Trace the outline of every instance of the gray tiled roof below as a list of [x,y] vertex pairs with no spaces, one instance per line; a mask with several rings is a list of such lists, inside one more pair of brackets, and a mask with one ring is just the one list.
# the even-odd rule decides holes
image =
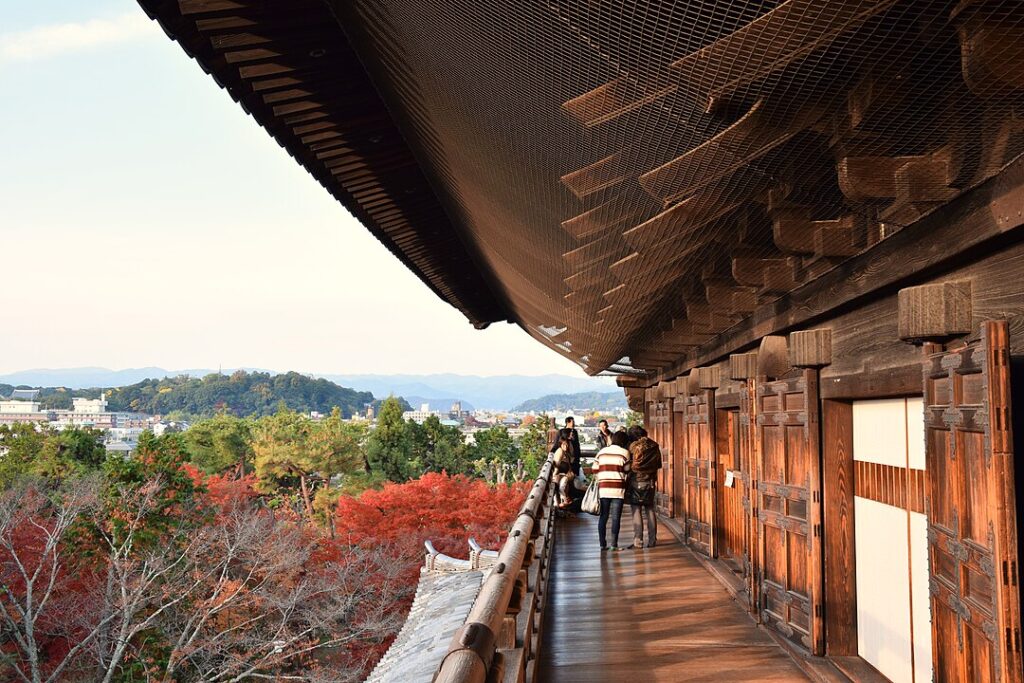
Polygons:
[[482,584],[484,573],[479,571],[451,572],[433,572],[422,570],[413,604],[403,627],[393,644],[368,677],[365,683],[430,683],[456,631],[463,625]]

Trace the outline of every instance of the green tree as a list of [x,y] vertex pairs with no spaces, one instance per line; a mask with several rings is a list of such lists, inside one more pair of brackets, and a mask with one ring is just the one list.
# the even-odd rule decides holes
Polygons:
[[194,464],[208,474],[220,474],[233,468],[238,478],[245,475],[247,471],[252,469],[253,452],[251,444],[252,436],[252,422],[223,413],[215,417],[197,422],[184,433],[185,439]]
[[410,429],[402,417],[402,406],[393,395],[384,401],[378,414],[376,428],[370,433],[367,443],[368,464],[373,469],[381,473],[390,481],[401,482],[409,478],[413,444],[410,435]]
[[335,409],[329,417],[319,422],[290,410],[280,409],[276,414],[256,420],[252,428],[252,445],[258,489],[266,493],[290,492],[297,487],[303,513],[309,520],[315,516],[314,500],[316,489],[326,487],[333,477],[358,470],[364,462],[362,447],[363,431],[357,426],[346,424],[342,419],[340,410]]
[[533,479],[539,476],[540,468],[548,455],[549,439],[548,431],[550,420],[546,414],[540,416],[529,425],[526,430],[518,439],[516,444],[521,455],[526,473],[529,478]]
[[40,476],[58,479],[84,474],[99,469],[107,457],[101,431],[83,427],[69,427],[61,432],[45,426],[40,428],[33,424],[0,425],[0,450],[7,450],[0,460],[0,485],[8,485],[18,478],[25,475]]
[[627,428],[636,425],[643,425],[644,418],[642,413],[635,411],[631,410],[626,413],[626,420],[625,420]]
[[422,447],[422,453],[416,454],[422,472],[446,472],[450,474],[468,474],[472,469],[469,451],[459,427],[443,425],[437,415],[431,415],[424,422],[422,426],[416,425],[414,432],[420,434],[419,439],[414,438],[414,443]]

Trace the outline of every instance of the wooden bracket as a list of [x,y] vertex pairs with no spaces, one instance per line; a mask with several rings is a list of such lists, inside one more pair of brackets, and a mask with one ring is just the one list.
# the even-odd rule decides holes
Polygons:
[[715,366],[701,367],[695,369],[697,377],[697,383],[700,389],[717,389],[721,384],[721,367],[716,365]]
[[757,368],[758,356],[757,352],[748,352],[750,353],[731,354],[729,358],[730,368],[730,379],[737,380],[745,380],[757,377]]
[[789,342],[789,355],[790,365],[801,368],[812,367],[823,367],[832,363],[832,332],[830,328],[820,328],[790,333]]
[[785,336],[771,335],[762,338],[757,356],[757,376],[772,379],[784,376],[792,367],[789,361],[788,342]]
[[928,341],[941,342],[951,337],[972,333],[972,289],[970,280],[924,285],[901,289],[898,294],[898,334],[901,339],[913,343]]

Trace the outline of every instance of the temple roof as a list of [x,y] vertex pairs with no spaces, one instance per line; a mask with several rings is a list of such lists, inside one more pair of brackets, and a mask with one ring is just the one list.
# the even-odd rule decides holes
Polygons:
[[1010,0],[732,0],[673,3],[651,0],[610,5],[571,0],[548,2],[382,0],[139,0],[151,15],[276,139],[434,291],[478,325],[508,319],[589,371],[657,372],[714,347],[718,335],[878,244],[997,174],[1024,151],[1024,13]]

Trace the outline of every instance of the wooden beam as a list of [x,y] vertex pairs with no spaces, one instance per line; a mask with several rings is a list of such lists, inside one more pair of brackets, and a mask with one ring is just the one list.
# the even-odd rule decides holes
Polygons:
[[615,230],[620,232],[624,228],[633,226],[641,220],[646,210],[626,197],[619,196],[590,210],[562,222],[561,226],[569,234],[576,239],[581,240],[610,233]]
[[566,102],[561,106],[571,117],[586,127],[592,127],[616,118],[673,93],[679,88],[676,84],[660,85],[642,85],[625,77],[620,77]]
[[756,343],[762,337],[797,326],[887,289],[908,283],[921,272],[955,263],[960,254],[996,238],[1005,239],[1006,234],[1024,226],[1024,157],[1013,162],[997,176],[933,212],[917,223],[897,232],[866,251],[845,261],[816,280],[807,283],[775,301],[759,306],[755,312],[724,334],[720,334],[691,357],[671,370],[679,375],[694,366],[710,363],[740,349]]
[[952,19],[957,27],[962,55],[961,63],[964,81],[973,93],[984,98],[1019,94],[1024,88],[1024,24],[1009,20],[1009,8],[1001,3],[989,2],[982,0],[964,0],[953,10]]
[[674,62],[672,68],[691,91],[695,90],[705,96],[709,112],[721,102],[754,83],[827,46],[843,33],[856,29],[869,19],[894,5],[897,0],[789,0],[740,29],[708,46]]
[[561,180],[580,200],[594,193],[619,184],[629,177],[628,166],[626,155],[622,152],[617,152],[591,164],[585,167],[562,176]]
[[810,127],[825,115],[826,109],[817,103],[794,110],[792,101],[785,104],[758,100],[744,116],[719,134],[690,151],[638,177],[641,186],[653,197],[667,204],[684,198],[704,187],[717,182],[782,144],[800,132]]

